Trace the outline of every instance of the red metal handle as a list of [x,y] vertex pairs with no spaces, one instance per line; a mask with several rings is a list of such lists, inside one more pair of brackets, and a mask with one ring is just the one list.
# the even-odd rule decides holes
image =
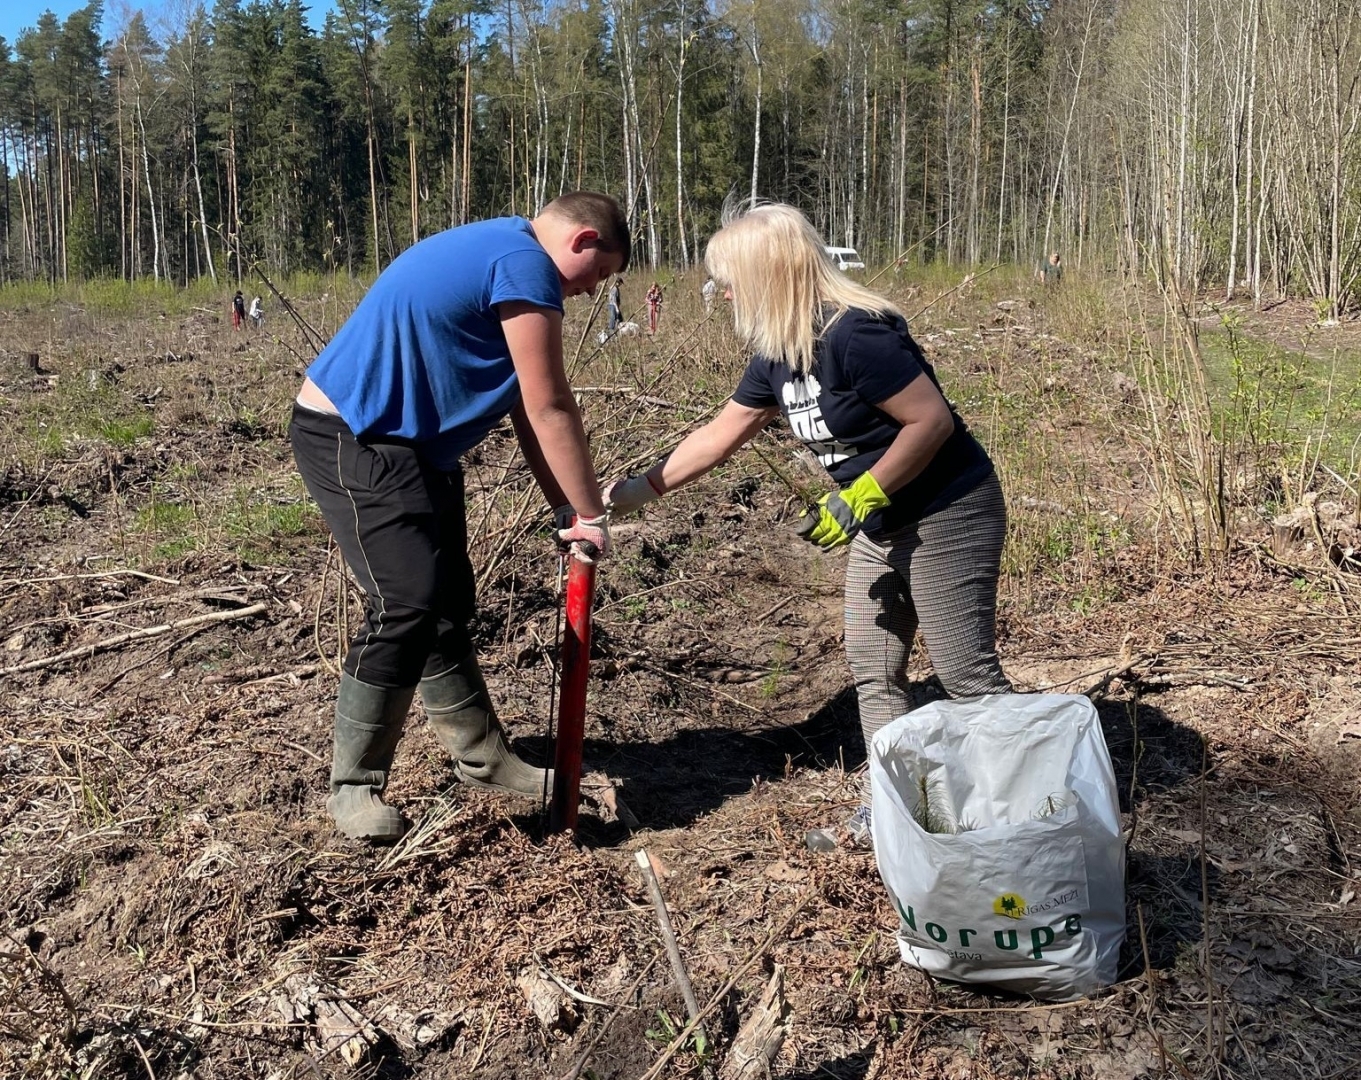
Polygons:
[[595,565],[569,556],[565,601],[566,623],[561,650],[561,670],[555,754],[555,769],[550,819],[550,831],[575,830],[577,823],[581,773],[595,578]]

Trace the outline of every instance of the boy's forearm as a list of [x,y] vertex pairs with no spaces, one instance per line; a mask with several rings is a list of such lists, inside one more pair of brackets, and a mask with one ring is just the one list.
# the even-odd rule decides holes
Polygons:
[[[570,503],[581,517],[594,518],[605,512],[579,411],[571,404],[550,403],[533,410],[523,409],[524,422],[532,438],[521,437],[527,460],[546,497],[555,505]],[[541,476],[535,465],[535,453],[544,472]]]
[[570,502],[545,459],[536,434],[529,423],[522,404],[516,406],[511,415],[512,423],[521,449],[531,473],[550,507],[556,509]]
[[[532,471],[539,461],[547,481],[535,471],[546,496],[558,506],[569,502],[581,517],[597,517],[605,513],[579,410],[563,370],[561,343],[561,314],[518,301],[498,305],[498,312],[521,389],[521,401],[515,412],[522,420],[515,425]],[[553,497],[560,491],[561,502]]]

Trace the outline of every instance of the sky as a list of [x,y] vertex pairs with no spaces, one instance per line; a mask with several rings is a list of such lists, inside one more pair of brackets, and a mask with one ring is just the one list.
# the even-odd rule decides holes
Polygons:
[[[0,0],[0,34],[12,48],[21,30],[34,27],[43,11],[51,10],[61,23],[72,12],[84,6],[86,0]],[[105,19],[109,19],[107,9]]]
[[[50,9],[61,23],[74,11],[85,6],[88,0],[0,0],[0,34],[12,48],[22,29],[35,27],[42,13]],[[104,14],[101,24],[101,32],[107,41],[113,28],[121,23],[123,9],[142,10],[155,33],[157,11],[161,5],[159,0],[149,0],[141,3],[124,0],[104,0]],[[303,0],[309,8],[308,18],[314,28],[319,28],[324,21],[325,13],[334,6],[332,0]],[[211,0],[206,0],[205,6],[211,9]]]

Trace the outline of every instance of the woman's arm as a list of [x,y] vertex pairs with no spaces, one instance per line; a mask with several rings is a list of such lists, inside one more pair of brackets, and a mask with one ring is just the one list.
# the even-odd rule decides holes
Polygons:
[[689,434],[671,454],[649,470],[646,475],[653,488],[661,494],[690,482],[705,474],[727,459],[773,420],[780,411],[775,407],[761,409],[751,408],[730,400],[716,418]]
[[890,495],[903,487],[921,473],[953,432],[955,421],[947,403],[930,378],[922,373],[894,396],[877,404],[877,408],[903,425],[894,441],[869,471],[885,494]]
[[880,459],[851,483],[823,497],[816,508],[806,516],[799,535],[823,548],[835,548],[850,542],[873,512],[890,504],[891,493],[906,485],[928,465],[954,429],[954,419],[945,401],[930,379],[923,374],[916,377],[904,388],[875,406],[904,425]]
[[655,500],[668,491],[700,477],[728,458],[779,414],[776,407],[758,409],[744,406],[731,399],[715,419],[697,429],[685,438],[672,453],[643,474],[627,477],[611,485],[605,495],[615,514],[628,514]]

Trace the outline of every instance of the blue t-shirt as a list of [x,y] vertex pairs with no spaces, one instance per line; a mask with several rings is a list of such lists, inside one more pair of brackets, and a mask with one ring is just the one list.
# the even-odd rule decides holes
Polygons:
[[[877,407],[924,374],[939,389],[937,376],[899,315],[880,316],[854,308],[838,318],[817,342],[813,367],[806,377],[796,377],[787,364],[757,355],[750,362],[732,398],[740,404],[758,410],[778,405],[796,436],[806,444],[841,487],[846,485],[876,464],[903,426]],[[890,496],[890,505],[871,515],[864,528],[872,536],[906,527],[967,493],[992,472],[992,463],[951,405],[954,430],[921,473]]]
[[521,216],[472,223],[436,234],[407,249],[383,271],[353,313],[306,371],[358,439],[396,437],[419,443],[422,455],[437,469],[453,470],[462,454],[478,443],[520,400],[520,389],[495,305],[520,300],[561,313],[564,307],[557,267]]

